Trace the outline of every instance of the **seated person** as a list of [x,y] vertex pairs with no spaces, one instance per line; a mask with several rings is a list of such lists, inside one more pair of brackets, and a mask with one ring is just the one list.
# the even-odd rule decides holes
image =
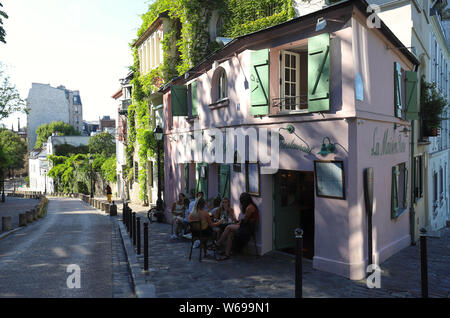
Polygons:
[[219,231],[218,235],[219,239],[221,235],[225,229],[227,225],[235,223],[237,223],[237,220],[235,216],[234,209],[231,208],[229,198],[225,198],[220,202],[220,207],[215,210],[214,217],[217,221],[219,219],[223,220],[223,224],[222,225],[218,227]]
[[[192,200],[188,205],[188,209],[187,207],[185,214],[185,217],[183,221],[183,225],[186,226],[188,225],[189,221],[188,217],[189,215],[192,211],[198,199],[203,198],[204,194],[201,191],[197,193],[196,199]],[[206,206],[205,208],[207,210],[208,210]]]
[[256,225],[259,219],[259,214],[258,209],[253,201],[251,196],[247,193],[242,193],[240,197],[240,202],[242,210],[245,211],[244,217],[240,220],[238,224],[234,224],[228,225],[218,241],[214,244],[219,247],[226,242],[225,251],[225,255],[218,260],[224,260],[229,259],[233,245],[233,236],[235,236],[234,241],[234,246],[238,252],[250,240],[252,234],[256,229]]
[[175,224],[175,234],[172,235],[172,238],[175,238],[179,236],[183,227],[183,222],[185,211],[185,207],[184,203],[185,199],[185,195],[182,193],[180,193],[177,201],[173,203],[171,212],[172,212],[173,221]]
[[213,223],[209,214],[205,209],[206,203],[204,199],[200,197],[196,202],[193,209],[188,218],[190,222],[195,221],[201,221],[201,226],[202,236],[207,237],[211,237],[213,233],[213,228],[223,223],[220,219],[218,222]]

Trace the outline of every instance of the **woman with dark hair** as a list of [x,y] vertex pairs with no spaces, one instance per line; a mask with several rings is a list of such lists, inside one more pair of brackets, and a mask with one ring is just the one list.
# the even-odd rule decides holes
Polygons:
[[251,196],[247,193],[242,193],[240,197],[240,202],[242,210],[244,213],[244,217],[238,224],[234,224],[228,225],[218,241],[214,244],[219,247],[226,241],[225,255],[218,260],[225,260],[229,258],[231,254],[231,250],[233,246],[233,236],[235,237],[234,246],[237,251],[241,250],[250,239],[252,234],[256,230],[256,226],[259,219],[259,213],[258,209],[253,201]]

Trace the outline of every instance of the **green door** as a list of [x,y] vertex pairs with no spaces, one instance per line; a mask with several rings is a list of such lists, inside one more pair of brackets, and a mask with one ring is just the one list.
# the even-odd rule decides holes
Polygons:
[[276,250],[280,250],[288,252],[293,252],[295,245],[294,230],[299,227],[301,223],[300,215],[300,182],[298,173],[294,171],[280,171],[274,176],[274,187],[273,191],[274,195],[274,214],[273,231],[274,247]]

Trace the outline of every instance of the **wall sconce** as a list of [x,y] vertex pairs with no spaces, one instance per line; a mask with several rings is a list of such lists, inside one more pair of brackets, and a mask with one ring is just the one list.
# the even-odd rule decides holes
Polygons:
[[327,24],[326,20],[322,17],[318,19],[317,22],[315,31],[317,32],[324,29],[327,25]]
[[289,125],[285,128],[281,128],[278,130],[283,130],[281,129],[288,131],[289,135],[290,134],[294,133],[295,129],[294,126],[290,125]]
[[[335,144],[331,143],[331,141],[329,137],[324,137],[320,152],[317,153],[323,156],[325,156],[335,152],[336,149]],[[329,140],[328,141],[328,144],[325,144],[325,139]]]

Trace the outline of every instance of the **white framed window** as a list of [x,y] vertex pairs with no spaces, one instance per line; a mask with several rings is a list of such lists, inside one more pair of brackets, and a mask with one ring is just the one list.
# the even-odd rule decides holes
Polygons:
[[300,55],[297,53],[286,51],[282,51],[280,59],[280,99],[281,97],[280,105],[281,111],[287,111],[300,110]]
[[228,85],[227,81],[227,77],[226,73],[224,69],[222,69],[220,74],[219,75],[217,85],[217,100],[219,101],[224,99],[228,97],[227,87]]

